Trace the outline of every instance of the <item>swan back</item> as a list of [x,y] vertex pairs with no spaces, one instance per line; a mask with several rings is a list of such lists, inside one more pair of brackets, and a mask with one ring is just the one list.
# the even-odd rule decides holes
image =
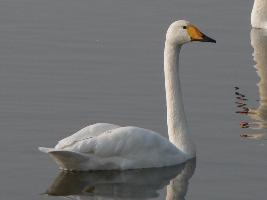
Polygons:
[[92,138],[97,136],[105,132],[105,131],[109,131],[120,127],[117,125],[106,123],[97,123],[89,126],[87,126],[80,130],[70,136],[63,139],[59,141],[57,145],[54,147],[57,149],[62,149],[67,148],[80,141]]

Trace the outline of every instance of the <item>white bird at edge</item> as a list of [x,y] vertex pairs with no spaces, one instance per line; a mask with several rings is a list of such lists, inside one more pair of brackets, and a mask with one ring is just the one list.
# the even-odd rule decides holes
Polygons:
[[254,3],[251,14],[251,24],[253,28],[258,28],[267,29],[267,0],[255,0]]
[[196,151],[195,146],[189,134],[182,98],[182,94],[179,76],[179,55],[182,45],[192,41],[209,42],[216,43],[215,40],[200,32],[198,28],[187,21],[183,20],[179,20],[172,23],[168,29],[166,35],[164,54],[164,68],[165,84],[167,107],[167,121],[169,140],[154,131],[132,126],[122,127],[113,124],[103,123],[99,123],[88,126],[70,136],[60,140],[54,148],[49,148],[39,147],[40,151],[48,153],[63,170],[85,171],[88,170],[119,170],[160,167],[169,166],[180,164],[196,156]]

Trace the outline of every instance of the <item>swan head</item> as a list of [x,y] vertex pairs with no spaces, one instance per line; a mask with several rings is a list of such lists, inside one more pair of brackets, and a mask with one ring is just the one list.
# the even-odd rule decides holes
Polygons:
[[195,26],[189,22],[185,20],[180,20],[173,22],[169,27],[167,31],[166,38],[166,42],[176,45],[182,45],[186,43],[194,41],[205,42],[209,42],[216,43],[216,40],[213,39],[207,36],[203,33]]

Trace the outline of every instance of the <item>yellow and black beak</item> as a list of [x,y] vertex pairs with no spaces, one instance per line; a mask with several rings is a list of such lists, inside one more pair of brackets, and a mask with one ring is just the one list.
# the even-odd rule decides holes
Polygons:
[[195,41],[206,42],[216,43],[216,40],[213,39],[209,37],[204,34],[196,27],[192,25],[188,25],[186,28],[189,35],[191,39],[191,41]]

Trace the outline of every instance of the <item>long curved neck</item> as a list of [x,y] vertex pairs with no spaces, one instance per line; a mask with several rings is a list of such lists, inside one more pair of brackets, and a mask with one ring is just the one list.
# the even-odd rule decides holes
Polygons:
[[180,150],[186,154],[190,157],[195,157],[195,147],[193,143],[188,134],[188,130],[186,118],[183,104],[182,93],[180,85],[179,72],[179,55],[181,47],[169,42],[166,40],[165,44],[164,55],[164,64],[165,86],[166,93],[167,111],[167,120],[169,140]]
[[267,0],[255,0],[254,3],[251,15],[251,23],[252,27],[259,28],[267,28]]

